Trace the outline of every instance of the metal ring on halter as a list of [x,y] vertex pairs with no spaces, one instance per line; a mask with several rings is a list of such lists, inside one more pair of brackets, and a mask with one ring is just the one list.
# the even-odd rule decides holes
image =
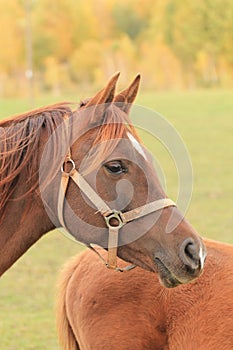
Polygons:
[[[110,214],[106,216],[104,214],[104,217],[106,224],[109,228],[118,229],[119,229],[125,224],[122,219],[121,216],[121,212],[116,210],[113,210]],[[112,219],[116,219],[118,221],[118,225],[111,225],[111,221]]]
[[[70,158],[66,160],[65,161],[62,165],[61,168],[61,172],[65,175],[70,176],[75,169],[75,162]],[[64,169],[64,164],[68,164],[66,163],[71,163],[72,167],[72,169],[68,172],[67,173]]]

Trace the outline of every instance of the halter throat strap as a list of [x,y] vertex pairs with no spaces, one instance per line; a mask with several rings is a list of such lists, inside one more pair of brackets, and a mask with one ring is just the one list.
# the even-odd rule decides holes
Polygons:
[[[127,212],[123,212],[112,209],[103,200],[94,190],[79,172],[75,169],[75,164],[71,157],[70,149],[62,166],[61,169],[62,174],[58,198],[58,217],[61,225],[69,232],[65,224],[63,212],[65,195],[68,187],[69,179],[72,179],[74,182],[93,204],[96,208],[98,213],[102,215],[109,230],[108,241],[108,256],[107,263],[98,252],[90,245],[86,245],[98,254],[98,255],[108,268],[117,270],[118,271],[124,271],[129,270],[135,267],[135,265],[128,266],[124,268],[117,267],[117,253],[119,230],[126,224],[131,221],[138,219],[151,213],[170,206],[177,206],[170,198],[164,198],[151,202]],[[72,169],[68,172],[64,171],[65,167],[69,162]]]

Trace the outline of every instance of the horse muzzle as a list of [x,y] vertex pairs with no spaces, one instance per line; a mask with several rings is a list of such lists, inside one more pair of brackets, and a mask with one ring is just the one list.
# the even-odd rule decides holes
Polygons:
[[157,270],[161,284],[165,287],[169,288],[173,288],[181,284],[188,283],[195,279],[199,277],[203,271],[205,259],[206,259],[206,249],[200,238],[200,244],[196,243],[191,237],[186,239],[181,243],[178,254],[179,259],[175,258],[173,263],[165,254],[160,253],[155,256],[154,260]]

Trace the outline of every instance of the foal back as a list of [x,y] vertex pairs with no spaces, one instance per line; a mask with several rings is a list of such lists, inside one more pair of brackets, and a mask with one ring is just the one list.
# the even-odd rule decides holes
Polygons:
[[[165,326],[165,313],[164,308],[160,303],[165,288],[158,289],[159,296],[153,289],[158,283],[156,274],[151,273],[140,268],[136,268],[128,273],[121,273],[107,269],[92,251],[87,250],[69,261],[63,269],[59,283],[59,290],[57,302],[57,324],[59,340],[63,350],[93,349],[97,350],[110,349],[118,350],[135,349],[166,349],[167,338]],[[127,264],[118,258],[118,266],[123,268]]]
[[[71,350],[107,349],[120,350],[155,350],[159,349],[170,350],[214,350],[218,349],[233,350],[233,246],[228,245],[213,241],[205,240],[208,252],[205,268],[202,276],[193,282],[171,289],[167,289],[161,286],[156,274],[137,268],[127,273],[118,273],[106,269],[94,253],[87,251],[76,257],[65,267],[60,280],[57,319],[59,335],[62,349]],[[119,265],[123,267],[125,263],[119,259]]]

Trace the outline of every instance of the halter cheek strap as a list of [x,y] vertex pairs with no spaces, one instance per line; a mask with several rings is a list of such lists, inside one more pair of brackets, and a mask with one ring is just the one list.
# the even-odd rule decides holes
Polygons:
[[[74,161],[72,160],[70,151],[69,151],[62,167],[61,168],[62,175],[58,199],[58,216],[60,223],[67,231],[64,219],[63,213],[64,201],[70,177],[80,189],[97,208],[97,213],[100,213],[104,218],[109,231],[108,242],[108,258],[107,263],[102,257],[90,244],[88,247],[95,251],[104,262],[107,267],[119,271],[129,270],[135,267],[135,265],[128,266],[122,269],[117,266],[117,252],[119,231],[123,226],[129,222],[147,215],[151,213],[170,206],[177,206],[172,200],[167,198],[161,199],[151,202],[127,212],[123,212],[111,209],[93,189],[77,170],[76,170]],[[71,171],[65,172],[64,168],[68,163],[71,167]]]

